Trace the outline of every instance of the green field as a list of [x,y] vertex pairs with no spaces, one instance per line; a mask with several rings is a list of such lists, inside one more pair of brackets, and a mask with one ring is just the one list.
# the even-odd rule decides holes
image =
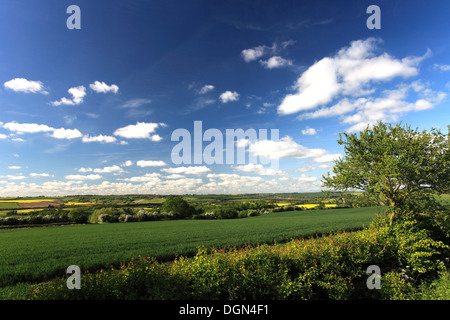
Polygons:
[[41,281],[62,274],[69,265],[78,265],[83,270],[99,268],[127,261],[133,256],[153,256],[163,260],[173,258],[175,254],[182,255],[194,255],[199,245],[212,246],[241,245],[249,243],[281,242],[290,238],[359,227],[369,224],[379,211],[379,207],[368,207],[364,208],[283,212],[242,219],[218,220],[181,220],[107,224],[99,225],[80,225],[4,230],[0,231],[0,287],[17,283]]
[[18,209],[22,208],[16,203],[12,202],[0,202],[0,209]]

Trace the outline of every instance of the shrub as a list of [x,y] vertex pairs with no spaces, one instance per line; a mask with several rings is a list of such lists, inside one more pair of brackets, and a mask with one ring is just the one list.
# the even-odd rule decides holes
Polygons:
[[194,207],[193,207],[186,201],[181,197],[175,196],[169,196],[164,202],[161,208],[161,211],[166,212],[173,212],[173,215],[181,217],[189,217],[196,213],[196,211]]
[[80,208],[82,207],[78,208],[71,209],[67,215],[67,217],[70,222],[81,223],[85,223],[88,221],[90,213],[88,209],[86,208]]
[[228,219],[237,218],[238,216],[238,211],[235,209],[227,207],[223,207],[225,208],[220,208],[220,209],[216,211],[216,214],[217,218],[224,219]]
[[[124,212],[121,209],[112,207],[103,207],[105,208],[96,209],[93,213],[89,219],[89,222],[94,223],[114,222],[118,222],[119,220],[119,216]],[[101,219],[100,216],[104,216]],[[109,217],[104,217],[107,216]]]

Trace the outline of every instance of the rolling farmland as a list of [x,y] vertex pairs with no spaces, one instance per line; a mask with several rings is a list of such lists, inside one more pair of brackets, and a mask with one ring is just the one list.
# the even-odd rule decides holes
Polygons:
[[41,281],[62,274],[67,266],[74,264],[78,265],[83,269],[94,269],[128,261],[133,256],[152,256],[162,259],[170,259],[177,255],[193,255],[200,246],[219,246],[282,242],[290,238],[347,229],[358,228],[369,223],[381,209],[376,207],[361,208],[283,212],[243,219],[215,220],[189,220],[155,221],[132,223],[92,225],[75,225],[44,228],[16,229],[0,231],[0,260],[0,286],[13,285],[20,282],[32,282]]

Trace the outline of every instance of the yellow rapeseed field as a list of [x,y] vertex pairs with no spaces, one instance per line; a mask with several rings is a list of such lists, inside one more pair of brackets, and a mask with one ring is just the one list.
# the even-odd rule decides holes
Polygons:
[[0,202],[15,203],[27,203],[42,202],[46,201],[51,202],[57,201],[54,199],[35,199],[33,200],[0,200]]
[[[319,206],[319,204],[304,204],[300,205],[294,205],[298,207],[309,208],[307,209],[312,208]],[[280,206],[285,206],[292,205],[294,204],[288,203],[278,203],[275,205]],[[326,204],[325,207],[335,207],[338,205],[334,204]]]

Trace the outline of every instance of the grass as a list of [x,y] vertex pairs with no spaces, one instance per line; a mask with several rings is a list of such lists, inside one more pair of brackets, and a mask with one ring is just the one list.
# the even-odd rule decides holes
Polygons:
[[176,255],[194,255],[199,246],[221,246],[281,242],[296,237],[360,227],[369,224],[381,208],[366,208],[304,211],[285,212],[241,219],[219,220],[182,220],[108,224],[100,225],[78,225],[8,230],[0,230],[0,287],[25,282],[39,282],[63,274],[67,266],[75,264],[83,270],[94,269],[128,261],[134,256],[152,256],[162,260],[172,259]]
[[17,203],[13,202],[0,202],[0,209],[19,209],[21,208]]

